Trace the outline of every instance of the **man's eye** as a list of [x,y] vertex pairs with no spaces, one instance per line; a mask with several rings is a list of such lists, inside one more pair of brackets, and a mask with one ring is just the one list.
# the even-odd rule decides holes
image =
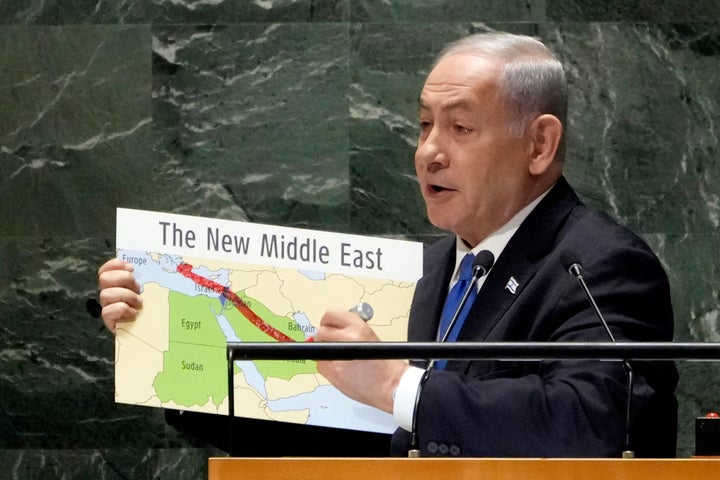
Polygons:
[[423,130],[425,130],[431,127],[431,122],[427,121],[420,121],[420,128]]
[[454,130],[458,133],[464,135],[470,134],[472,130],[468,128],[461,125],[454,125]]

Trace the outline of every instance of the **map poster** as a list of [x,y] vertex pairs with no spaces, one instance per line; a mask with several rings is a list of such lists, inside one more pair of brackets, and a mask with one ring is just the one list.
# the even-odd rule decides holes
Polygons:
[[[127,209],[117,209],[117,257],[133,264],[144,304],[135,321],[117,325],[115,365],[116,402],[122,403],[228,415],[226,341],[249,342],[305,341],[314,334],[322,314],[330,307],[349,308],[361,301],[369,303],[376,313],[369,322],[383,341],[405,341],[412,293],[422,273],[422,243]],[[237,416],[390,434],[396,427],[392,415],[354,401],[340,393],[318,374],[314,360],[235,362],[235,411]]]

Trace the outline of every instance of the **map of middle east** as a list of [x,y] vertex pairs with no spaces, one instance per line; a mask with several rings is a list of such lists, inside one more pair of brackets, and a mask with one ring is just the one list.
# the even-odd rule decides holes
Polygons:
[[[118,326],[116,338],[116,402],[219,414],[228,414],[226,341],[243,342],[305,341],[314,334],[322,314],[331,306],[347,308],[362,301],[372,305],[376,315],[369,322],[383,341],[402,341],[406,339],[408,314],[415,281],[354,274],[364,272],[350,265],[338,273],[330,261],[322,265],[327,271],[320,271],[317,264],[297,265],[284,259],[256,263],[216,258],[187,252],[187,245],[173,247],[167,235],[162,244],[164,252],[121,247],[135,242],[121,239],[119,217],[117,257],[133,264],[143,299],[143,307],[135,321]],[[237,415],[254,418],[387,433],[396,429],[392,415],[360,404],[344,396],[318,374],[315,362],[310,360],[276,361],[235,361],[235,411]],[[372,251],[389,255],[384,246]],[[134,216],[148,212],[130,211]],[[328,259],[334,249],[327,247]]]

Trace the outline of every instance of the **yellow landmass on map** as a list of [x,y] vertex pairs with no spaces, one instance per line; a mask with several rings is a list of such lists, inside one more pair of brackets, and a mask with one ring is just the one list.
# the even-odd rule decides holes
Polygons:
[[[298,395],[304,393],[311,392],[317,388],[318,386],[327,382],[323,377],[318,374],[299,374],[294,376],[289,380],[273,377],[267,377],[265,385],[269,400],[274,400]],[[325,382],[320,382],[321,377]]]
[[373,308],[375,313],[372,319],[368,322],[383,341],[407,341],[407,328],[410,306],[414,290],[414,283],[387,282],[383,287],[362,297],[362,301],[369,303]]
[[117,402],[139,404],[158,407],[162,405],[156,394],[153,384],[154,379],[158,372],[162,370],[163,360],[163,353],[155,348],[128,334],[123,329],[117,328],[116,353],[115,398]]
[[[241,269],[233,269],[229,277],[233,291],[244,291],[247,296],[260,299],[267,308],[276,314],[290,317],[296,312],[303,312],[314,326],[318,326],[320,319],[329,307],[349,307],[360,301],[370,302],[376,313],[370,323],[383,341],[405,341],[407,337],[407,320],[414,287],[414,283],[365,278],[354,278],[346,275],[330,274],[323,280],[314,280],[297,270],[266,267],[252,268],[242,265]],[[227,263],[217,262],[227,268],[234,268]]]
[[[267,408],[267,401],[261,397],[255,389],[248,385],[242,372],[240,372],[235,375],[234,381],[235,403],[235,409],[236,415],[240,414],[244,417],[268,420],[282,421],[296,423],[306,423],[309,417],[309,409],[278,412],[273,411]],[[225,407],[224,413],[227,414],[227,408]]]
[[337,275],[320,281],[311,279],[296,270],[282,270],[281,274],[284,281],[280,291],[285,298],[292,299],[292,310],[303,312],[316,327],[320,319],[327,309],[331,307],[341,307],[348,308],[358,302],[364,292],[363,288],[358,282],[347,276]]
[[335,274],[329,275],[322,281],[312,280],[296,270],[282,270],[282,282],[281,293],[286,297],[292,299],[293,310],[304,312],[313,325],[317,326],[320,319],[327,309],[331,307],[348,308],[363,300],[373,306],[375,314],[370,323],[382,341],[405,341],[407,337],[407,320],[415,284],[363,278],[357,279],[344,275]]
[[162,404],[161,407],[171,409],[186,411],[190,411],[224,415],[228,415],[228,398],[226,395],[218,406],[212,395],[204,405],[195,405],[191,406],[178,404],[173,401],[169,401]]
[[161,402],[157,397],[153,384],[155,377],[163,368],[163,352],[168,349],[169,339],[169,326],[167,320],[169,315],[168,290],[155,284],[146,284],[143,291],[144,305],[135,321],[118,324],[116,331],[116,354],[115,358],[116,368],[115,382],[116,386],[116,401],[123,403],[135,403],[150,406],[161,406]]
[[269,418],[276,421],[280,421],[304,424],[308,422],[310,411],[309,409],[286,411],[277,412],[266,409],[267,414]]
[[[281,316],[291,316],[293,312],[292,304],[287,297],[282,294],[281,289],[285,281],[278,276],[274,269],[268,269],[266,272],[260,272],[257,276],[256,283],[251,286],[244,287],[243,290],[248,297],[262,299],[262,303],[271,311],[275,314]],[[233,285],[244,285],[239,281],[240,273],[233,272],[230,277]]]
[[117,324],[117,334],[127,334],[138,339],[143,339],[143,342],[161,352],[168,350],[169,346],[169,325],[167,321],[169,317],[169,290],[154,283],[149,283],[144,285],[142,293],[143,305],[135,321]]

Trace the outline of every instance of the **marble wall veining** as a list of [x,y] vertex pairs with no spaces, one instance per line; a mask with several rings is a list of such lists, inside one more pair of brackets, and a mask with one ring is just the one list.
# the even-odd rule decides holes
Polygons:
[[[203,478],[207,457],[221,452],[166,425],[161,410],[114,404],[113,337],[85,310],[85,301],[96,293],[96,269],[114,250],[114,211],[119,206],[292,226],[431,241],[440,233],[427,222],[413,176],[412,157],[417,135],[417,96],[433,56],[445,42],[472,32],[500,30],[536,35],[545,41],[566,66],[570,87],[567,177],[588,204],[604,209],[646,238],[663,262],[670,276],[676,320],[676,340],[720,342],[720,0],[677,1],[501,0],[132,0],[118,1],[0,0],[0,478]],[[689,457],[694,451],[694,416],[720,408],[720,368],[714,363],[680,362],[678,457]]]

